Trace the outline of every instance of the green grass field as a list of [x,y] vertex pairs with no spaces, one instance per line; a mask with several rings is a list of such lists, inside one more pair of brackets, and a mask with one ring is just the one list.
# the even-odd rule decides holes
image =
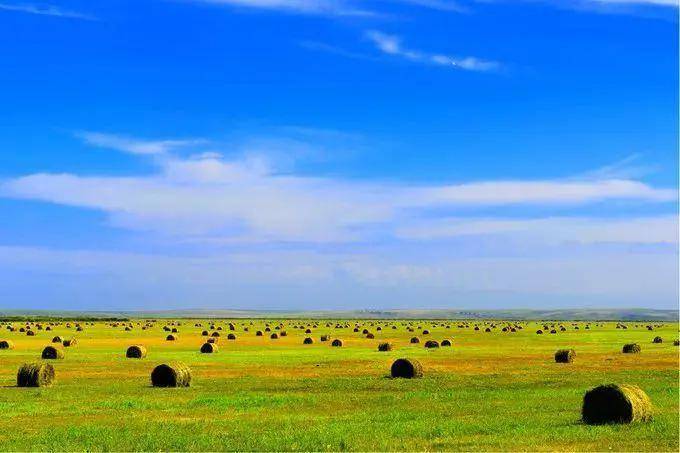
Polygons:
[[[24,323],[14,322],[14,333],[1,326],[0,339],[12,340],[15,349],[0,351],[0,450],[172,450],[275,450],[279,451],[400,450],[517,450],[678,451],[678,348],[672,342],[679,336],[677,323],[655,324],[654,332],[646,329],[647,323],[626,322],[628,329],[615,329],[616,323],[579,323],[563,322],[566,332],[535,334],[544,323],[517,323],[524,328],[513,333],[500,331],[505,323],[498,321],[491,333],[483,332],[487,322],[479,322],[480,331],[473,330],[474,322],[444,321],[330,321],[270,320],[272,331],[281,321],[288,336],[274,340],[254,333],[265,328],[264,320],[234,320],[236,341],[227,340],[228,320],[213,321],[222,328],[218,354],[200,354],[209,320],[181,320],[177,341],[166,341],[165,319],[144,331],[135,319],[131,332],[100,321],[78,333],[64,323],[30,337],[18,330]],[[652,422],[624,425],[587,426],[580,422],[580,409],[585,390],[609,382],[637,384],[649,395],[655,408]],[[55,335],[78,338],[78,345],[65,349],[65,359],[51,361],[56,371],[56,382],[49,388],[16,388],[16,373],[20,365],[40,358],[40,353]],[[155,365],[174,360],[182,361],[192,369],[193,380],[190,388],[153,388],[149,376]],[[424,378],[410,380],[388,378],[391,364],[398,357],[416,358],[423,364]],[[575,348],[577,355],[574,364],[555,364],[553,354],[559,348]],[[134,343],[148,346],[148,356],[143,359],[125,359],[126,348]],[[430,350],[423,348],[424,339],[452,339],[453,347]],[[622,344],[636,342],[642,346],[641,354],[621,354]],[[334,348],[319,338],[325,334],[344,340],[344,347]],[[386,340],[395,344],[393,352],[377,352],[377,344]],[[376,336],[369,340],[360,332],[365,328]],[[409,344],[411,336],[420,336],[421,344]],[[307,335],[315,339],[312,345],[301,344]],[[662,336],[663,344],[652,344],[654,336]],[[309,335],[295,326],[313,329]],[[339,322],[349,328],[333,328]]]

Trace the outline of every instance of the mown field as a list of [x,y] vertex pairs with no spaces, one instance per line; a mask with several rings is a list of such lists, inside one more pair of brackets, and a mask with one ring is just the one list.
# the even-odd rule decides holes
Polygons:
[[[479,321],[233,320],[235,331],[229,331],[229,320],[158,320],[143,331],[144,319],[122,323],[80,322],[84,330],[76,332],[75,322],[55,324],[50,332],[32,325],[35,337],[19,331],[26,323],[14,321],[15,332],[1,325],[0,338],[13,341],[14,349],[0,351],[0,450],[141,450],[148,451],[225,450],[330,451],[353,450],[549,450],[678,451],[678,347],[672,344],[678,337],[677,323],[654,323],[652,332],[641,322],[625,322],[626,329],[616,328],[616,323],[554,322],[557,333],[535,334],[545,322],[511,322],[517,332],[501,331],[508,323],[500,321]],[[613,382],[639,385],[650,397],[655,410],[652,422],[623,425],[586,426],[579,419],[584,392],[596,385]],[[37,358],[55,335],[79,340],[77,345],[65,349],[65,359],[51,361],[57,373],[52,387],[20,388],[15,385],[18,367]],[[150,373],[155,366],[176,359],[190,366],[193,378],[190,388],[155,388],[150,385]],[[390,363],[402,356],[421,361],[425,373],[422,379],[390,379]],[[218,353],[202,354],[198,351],[206,339],[201,331],[220,332]],[[575,348],[577,356],[572,364],[555,364],[554,353],[559,348]],[[149,355],[143,359],[125,359],[126,348],[133,344],[146,345]],[[429,350],[422,346],[426,339],[451,339],[453,346]],[[642,346],[641,354],[621,354],[622,345],[635,342]],[[165,325],[178,329],[177,341],[166,341]],[[393,342],[394,351],[377,352],[379,342]],[[288,335],[272,341],[268,335],[285,330]],[[334,338],[343,339],[343,347],[330,347]],[[272,329],[261,337],[255,335],[267,325]],[[408,342],[413,335],[422,339],[418,345]],[[663,344],[651,343],[655,336],[663,337]],[[228,333],[235,333],[237,340],[227,340]],[[364,328],[376,336],[366,339]],[[330,341],[320,341],[321,335],[330,335]],[[302,344],[310,336],[314,344]]]

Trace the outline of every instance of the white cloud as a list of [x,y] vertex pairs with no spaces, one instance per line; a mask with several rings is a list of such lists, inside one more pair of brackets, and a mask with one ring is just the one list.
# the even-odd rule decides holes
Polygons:
[[357,7],[354,2],[341,0],[195,0],[193,1],[204,3],[227,5],[237,7],[302,14],[337,16],[375,16],[375,12]]
[[[374,236],[385,237],[398,227],[428,216],[427,212],[434,209],[456,210],[495,206],[571,207],[597,202],[635,200],[639,202],[658,203],[677,200],[675,191],[651,186],[635,180],[599,180],[493,181],[437,185],[427,184],[415,185],[396,182],[363,181],[279,173],[263,158],[254,156],[245,159],[225,160],[217,153],[204,153],[188,158],[181,158],[167,154],[153,158],[158,172],[145,176],[125,177],[103,176],[81,176],[73,174],[35,174],[6,180],[0,183],[0,196],[41,201],[97,210],[107,213],[113,225],[129,229],[154,231],[178,236],[187,240],[236,241],[258,241],[337,242],[366,240]],[[105,136],[103,140],[93,140],[93,135],[86,135],[86,141],[140,154],[160,154],[184,141],[149,142]]]
[[68,10],[65,10],[53,5],[41,5],[29,3],[21,4],[14,4],[0,3],[0,11],[6,11],[23,13],[56,17],[86,20],[96,20],[96,17],[90,15]]
[[105,148],[136,154],[163,154],[178,148],[206,143],[206,141],[201,139],[181,140],[162,140],[154,141],[135,139],[123,136],[96,132],[83,131],[75,134],[80,138],[86,143],[90,145]]
[[410,225],[405,225],[397,230],[397,236],[407,239],[434,240],[466,236],[495,235],[541,243],[552,244],[572,243],[591,244],[601,243],[678,244],[678,220],[676,216],[661,215],[661,216],[616,219],[606,218],[564,217],[529,219],[469,218],[449,218],[420,221]]
[[439,54],[425,53],[420,51],[408,49],[402,46],[401,38],[377,31],[370,31],[365,34],[380,51],[386,54],[403,58],[410,61],[436,65],[472,71],[491,71],[498,70],[503,66],[499,63],[494,61],[485,60],[474,57],[455,57]]

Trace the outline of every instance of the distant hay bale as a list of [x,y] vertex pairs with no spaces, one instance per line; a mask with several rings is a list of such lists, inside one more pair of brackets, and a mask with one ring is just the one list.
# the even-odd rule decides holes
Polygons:
[[270,335],[270,339],[278,339],[278,335],[277,333],[273,333]]
[[313,344],[314,342],[314,341],[311,337],[307,337],[303,340],[303,344]]
[[192,376],[191,371],[186,365],[180,362],[173,362],[166,364],[162,364],[155,367],[151,374],[151,382],[154,387],[189,387],[190,385]]
[[209,332],[207,330],[203,330],[201,334],[203,336],[209,336]]
[[58,336],[54,336],[52,340],[52,343],[62,343],[63,341],[62,337]]
[[394,378],[419,378],[423,376],[423,371],[422,366],[417,360],[413,359],[400,358],[393,362],[391,369],[391,376]]
[[310,329],[306,329],[305,332],[307,334],[311,334],[312,332],[312,330]]
[[452,344],[450,340],[448,339],[444,339],[443,341],[442,339],[441,346],[444,347],[450,347]]
[[174,341],[178,338],[175,335],[171,334],[170,334],[166,337],[166,341]]
[[263,336],[263,332],[259,330],[257,331],[256,332],[256,336]]
[[139,359],[144,358],[147,356],[147,348],[141,345],[132,345],[127,348],[126,353],[126,358],[135,358]]
[[320,340],[321,342],[325,342],[329,340],[330,340],[330,335],[321,335]]
[[232,333],[230,333],[229,335],[228,333],[227,340],[236,340],[236,335]]
[[430,333],[430,331],[428,330],[423,330],[422,333],[424,335],[429,335]]
[[653,343],[657,344],[662,343],[663,343],[663,341],[662,337],[658,336],[657,336],[653,339]]
[[43,349],[43,350],[41,355],[42,359],[63,359],[65,355],[63,349],[52,346],[48,346]]
[[440,347],[439,342],[438,342],[435,340],[429,340],[425,342],[424,347],[427,348],[438,348]]
[[378,351],[383,352],[387,352],[392,350],[393,348],[393,344],[388,342],[383,342],[378,345]]
[[651,419],[652,413],[652,405],[646,393],[637,386],[609,384],[596,387],[587,392],[584,397],[582,409],[582,418],[584,423],[589,424],[622,423],[630,423],[636,421],[647,421]]
[[622,349],[623,354],[624,353],[639,353],[641,352],[641,348],[639,344],[634,343],[632,344],[625,344]]
[[218,352],[218,347],[216,343],[212,343],[206,342],[201,346],[200,351],[202,353],[211,353]]
[[287,336],[287,332],[283,330],[279,332],[279,334],[281,337],[285,337]]
[[343,345],[343,341],[340,339],[336,339],[332,341],[331,346],[336,347],[342,347]]
[[375,338],[374,334],[369,332],[369,333],[366,334],[366,338],[369,339],[373,339]]
[[218,343],[219,338],[215,337],[210,337],[206,340],[207,342],[208,343]]
[[569,363],[573,362],[576,354],[575,350],[571,349],[562,349],[555,352],[554,356],[555,362],[560,363]]
[[487,327],[485,330],[486,333],[490,333],[491,332],[491,328]]
[[220,333],[217,331],[213,331],[215,332],[212,332],[211,336],[214,337],[220,337]]
[[416,344],[420,343],[420,339],[417,337],[413,337],[410,339],[410,343],[412,344]]
[[77,339],[75,338],[70,338],[72,339],[65,340],[63,341],[63,345],[64,347],[68,347],[75,346],[77,343]]
[[27,330],[26,333],[27,336],[35,336],[35,331],[31,330]]
[[550,330],[550,334],[557,334],[557,331],[555,329],[551,329],[553,330]]
[[0,349],[14,349],[14,343],[10,340],[0,340]]
[[543,331],[539,329],[539,330],[536,331],[536,334],[540,335],[543,334]]
[[36,362],[24,364],[19,368],[17,375],[17,387],[42,387],[51,385],[55,377],[55,373],[54,368],[51,364],[43,362]]
[[674,339],[673,345],[676,346],[680,346],[680,340],[676,339],[675,341]]

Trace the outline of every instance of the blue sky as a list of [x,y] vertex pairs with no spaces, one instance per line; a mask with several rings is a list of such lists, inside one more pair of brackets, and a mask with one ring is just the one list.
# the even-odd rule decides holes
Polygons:
[[0,307],[72,309],[243,308],[265,309],[641,307],[676,308],[678,295],[678,9],[676,0],[459,0],[167,0],[19,2],[0,0],[0,259]]

